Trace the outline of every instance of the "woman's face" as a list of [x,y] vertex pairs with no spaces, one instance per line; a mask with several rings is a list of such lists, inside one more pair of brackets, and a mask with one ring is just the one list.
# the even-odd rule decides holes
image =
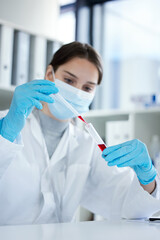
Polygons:
[[[64,64],[59,66],[55,73],[55,78],[60,80],[74,87],[87,92],[90,93],[94,93],[96,86],[98,82],[99,74],[97,69],[95,65],[87,60],[82,58],[76,58],[72,59],[66,63]],[[49,65],[46,72],[45,77],[45,79],[52,81],[54,81],[53,76],[53,69],[51,65]],[[48,108],[48,104],[44,103],[42,111],[47,115],[54,119],[58,120],[59,121],[64,121],[62,120],[56,119],[51,113]]]
[[94,92],[98,81],[99,74],[97,69],[95,65],[87,60],[82,58],[74,58],[59,67],[58,68],[55,73],[55,77],[60,80],[79,89],[87,92],[92,93]]

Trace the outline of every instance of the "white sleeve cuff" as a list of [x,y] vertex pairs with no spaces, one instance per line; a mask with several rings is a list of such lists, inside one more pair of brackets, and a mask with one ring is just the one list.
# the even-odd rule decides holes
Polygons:
[[155,179],[156,183],[156,188],[155,189],[151,194],[151,196],[157,199],[160,199],[160,177],[157,175]]
[[4,138],[0,135],[0,147],[1,145],[0,152],[0,178],[4,173],[5,171],[11,163],[15,158],[17,154],[23,147],[23,143],[21,137],[22,136],[18,136],[16,140],[14,142],[10,142],[10,141]]
[[0,135],[0,145],[4,147],[4,148],[7,147],[8,147],[8,149],[12,150],[16,149],[15,150],[18,148],[22,148],[24,146],[21,134],[21,132],[16,138],[14,141],[15,142],[12,142]]

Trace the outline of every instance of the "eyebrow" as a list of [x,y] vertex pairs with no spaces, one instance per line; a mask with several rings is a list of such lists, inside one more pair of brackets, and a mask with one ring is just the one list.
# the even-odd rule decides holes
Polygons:
[[[64,72],[77,79],[78,79],[78,77],[72,73],[65,70],[64,71]],[[85,82],[93,85],[97,85],[98,84],[93,82],[87,81],[89,82]]]
[[78,77],[72,73],[69,72],[65,70],[63,71],[65,72],[71,76],[77,79],[78,79]]
[[87,83],[94,85],[98,85],[96,83],[88,81]]

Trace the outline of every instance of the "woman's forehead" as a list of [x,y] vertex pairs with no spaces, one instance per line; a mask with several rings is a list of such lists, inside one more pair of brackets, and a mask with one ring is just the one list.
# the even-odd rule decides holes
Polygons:
[[62,65],[60,65],[58,69],[62,72],[66,73],[70,73],[76,77],[78,78],[79,74],[81,76],[85,76],[91,75],[89,76],[94,76],[94,78],[98,79],[98,74],[99,76],[98,70],[94,64],[86,59],[80,58],[74,58],[67,62]]

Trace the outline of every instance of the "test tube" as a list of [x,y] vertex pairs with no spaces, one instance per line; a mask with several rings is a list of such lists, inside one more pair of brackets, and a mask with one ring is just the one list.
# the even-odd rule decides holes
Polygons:
[[100,136],[99,135],[91,123],[87,123],[86,125],[85,123],[85,127],[87,131],[88,131],[91,136],[95,141],[102,152],[106,147],[107,147]]

